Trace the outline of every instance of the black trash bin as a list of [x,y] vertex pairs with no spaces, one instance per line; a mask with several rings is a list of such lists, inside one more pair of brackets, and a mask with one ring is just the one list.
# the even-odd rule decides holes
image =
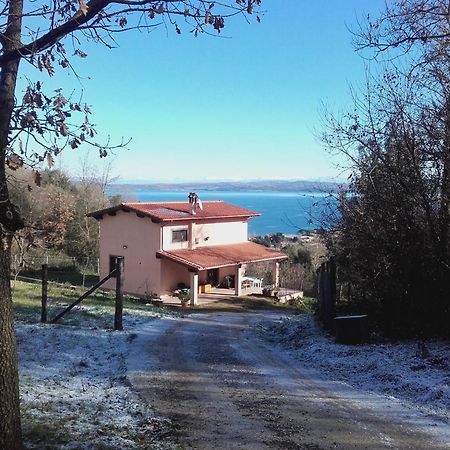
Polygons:
[[350,316],[339,316],[334,318],[334,324],[336,337],[336,341],[340,343],[351,344],[360,344],[366,342],[368,337],[367,324],[367,315],[352,315]]

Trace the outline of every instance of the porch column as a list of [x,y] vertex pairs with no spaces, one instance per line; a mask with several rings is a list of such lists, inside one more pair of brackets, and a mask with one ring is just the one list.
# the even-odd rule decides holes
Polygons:
[[275,287],[279,287],[279,267],[280,263],[277,261],[273,261],[272,266],[272,280]]
[[191,249],[195,248],[194,235],[194,233],[193,232],[195,223],[194,225],[191,221],[188,225],[188,248]]
[[190,302],[191,306],[195,306],[198,305],[198,272],[191,272],[190,275]]
[[235,295],[237,296],[241,296],[242,294],[242,275],[243,271],[241,266],[242,265],[238,264],[235,269]]

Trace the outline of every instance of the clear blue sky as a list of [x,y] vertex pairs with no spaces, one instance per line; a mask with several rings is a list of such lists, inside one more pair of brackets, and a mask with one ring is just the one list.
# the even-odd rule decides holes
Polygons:
[[[384,0],[347,0],[337,1],[313,0],[263,0],[264,15],[261,22],[248,24],[240,17],[228,21],[220,39],[204,35],[196,38],[185,30],[180,37],[171,29],[160,28],[150,34],[134,32],[118,36],[119,48],[111,50],[101,47],[87,47],[88,58],[77,63],[78,73],[85,78],[81,85],[73,75],[61,74],[45,84],[83,90],[86,101],[93,106],[94,118],[100,137],[110,135],[113,141],[132,137],[128,150],[117,151],[114,157],[114,172],[123,181],[138,181],[142,182],[196,180],[282,178],[295,179],[326,179],[338,176],[340,172],[335,166],[338,160],[331,158],[315,136],[321,130],[320,109],[323,102],[335,111],[349,107],[349,84],[360,84],[364,75],[364,61],[354,52],[348,27],[355,26],[357,20],[376,13],[384,4]],[[75,172],[82,151],[66,149],[59,163],[70,171]],[[93,150],[92,163],[98,164]]]

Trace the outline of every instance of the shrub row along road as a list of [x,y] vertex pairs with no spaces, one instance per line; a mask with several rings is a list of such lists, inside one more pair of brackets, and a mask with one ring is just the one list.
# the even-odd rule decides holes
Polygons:
[[170,320],[166,319],[149,323],[136,338],[129,361],[129,380],[157,414],[172,419],[174,439],[185,449],[325,449],[438,448],[450,448],[445,443],[425,432],[417,422],[415,426],[402,423],[399,418],[401,406],[386,404],[387,400],[343,388],[343,392],[337,393],[336,384],[316,377],[278,348],[262,341],[249,329],[256,320],[276,320],[280,317],[272,312],[211,313]]

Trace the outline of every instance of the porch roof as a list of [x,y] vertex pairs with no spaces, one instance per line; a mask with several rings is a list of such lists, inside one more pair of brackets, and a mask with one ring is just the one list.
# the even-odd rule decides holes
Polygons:
[[204,270],[241,264],[287,259],[287,255],[277,250],[273,249],[251,242],[246,242],[242,243],[214,246],[199,247],[194,249],[183,249],[157,252],[158,257],[164,257],[196,270]]

